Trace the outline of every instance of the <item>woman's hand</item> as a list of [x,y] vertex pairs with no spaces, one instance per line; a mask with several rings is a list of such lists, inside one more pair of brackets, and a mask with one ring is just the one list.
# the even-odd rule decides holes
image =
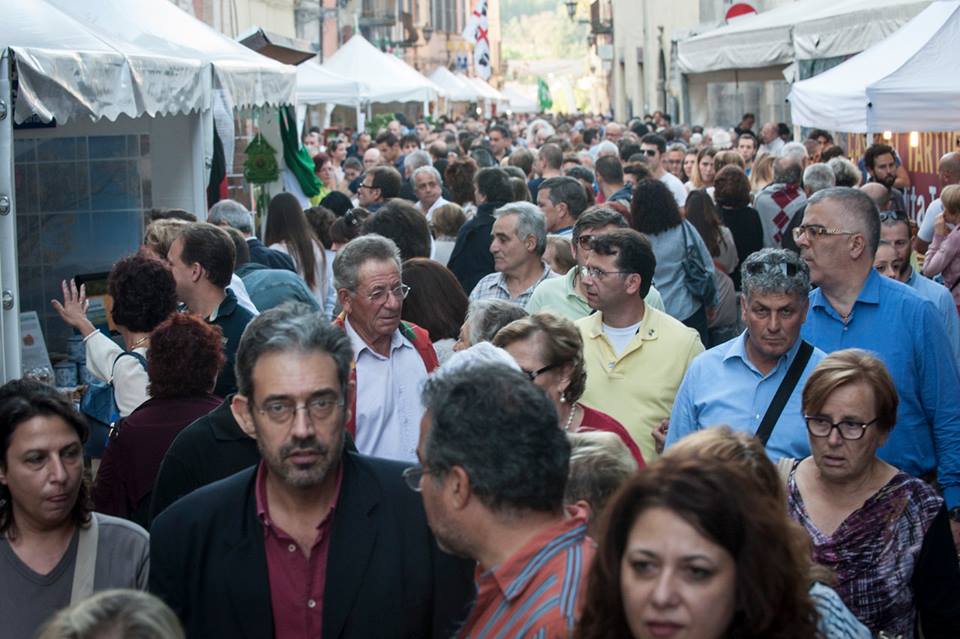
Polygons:
[[77,330],[85,337],[92,333],[96,330],[92,323],[87,319],[86,315],[89,305],[85,292],[85,284],[78,290],[73,279],[62,281],[61,285],[64,300],[62,304],[57,299],[51,300],[53,307],[67,324]]
[[941,236],[945,236],[949,234],[949,230],[944,217],[944,213],[937,214],[934,225],[934,231],[935,235]]

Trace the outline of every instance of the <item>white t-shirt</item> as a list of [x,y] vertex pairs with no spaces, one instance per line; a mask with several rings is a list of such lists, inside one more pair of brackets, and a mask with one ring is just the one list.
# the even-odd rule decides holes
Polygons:
[[662,182],[667,185],[676,200],[678,207],[684,207],[687,196],[687,191],[683,183],[676,176],[666,171],[659,179]]
[[602,325],[603,332],[610,342],[618,358],[622,354],[637,333],[642,322],[638,322],[625,327],[619,328],[612,327],[604,323]]

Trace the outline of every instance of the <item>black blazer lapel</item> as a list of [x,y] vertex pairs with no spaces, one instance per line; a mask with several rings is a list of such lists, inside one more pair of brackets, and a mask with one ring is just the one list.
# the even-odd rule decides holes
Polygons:
[[224,587],[230,606],[229,614],[234,621],[233,627],[248,639],[261,639],[273,637],[274,626],[262,528],[256,517],[255,492],[255,473],[253,473],[239,526],[226,535],[223,573]]
[[323,636],[328,639],[341,636],[344,626],[358,596],[376,540],[378,531],[374,513],[381,496],[376,480],[357,464],[351,453],[343,453],[344,471],[340,496],[335,513],[327,569],[323,616]]

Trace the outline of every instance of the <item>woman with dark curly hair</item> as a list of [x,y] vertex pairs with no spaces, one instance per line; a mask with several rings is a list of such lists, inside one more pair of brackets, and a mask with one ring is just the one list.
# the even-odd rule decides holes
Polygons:
[[147,357],[151,398],[118,424],[113,438],[107,448],[99,469],[93,493],[94,503],[98,511],[128,519],[147,527],[151,491],[163,457],[176,436],[182,429],[219,406],[222,400],[212,394],[216,379],[225,362],[222,331],[218,326],[209,324],[196,314],[176,314],[158,326],[151,335],[151,347]]
[[146,589],[149,558],[149,539],[145,529],[130,523],[91,511],[83,464],[83,444],[88,434],[86,423],[67,398],[48,385],[30,380],[14,380],[0,387],[0,594],[3,637],[31,637],[53,613],[100,590],[115,588]]
[[409,295],[404,301],[400,318],[427,329],[441,365],[453,354],[453,348],[465,319],[469,301],[459,282],[450,270],[438,262],[425,258],[414,258],[402,262],[402,282],[410,287]]
[[749,255],[764,248],[763,229],[758,212],[752,207],[749,181],[743,170],[733,164],[722,168],[716,175],[714,197],[723,225],[731,230],[739,261],[737,266],[730,274],[737,292],[741,287],[741,277],[740,266]]
[[509,323],[499,330],[492,340],[494,345],[506,350],[534,383],[544,389],[556,407],[559,419],[559,427],[570,433],[596,431],[605,431],[617,435],[627,448],[641,469],[645,464],[640,449],[620,422],[607,414],[589,407],[579,402],[586,386],[587,374],[584,362],[582,337],[578,328],[570,320],[548,313],[537,313]]
[[699,332],[703,345],[709,344],[708,322],[715,316],[718,299],[700,299],[689,290],[684,266],[688,250],[698,250],[702,263],[713,277],[713,259],[704,241],[694,226],[682,218],[675,200],[668,187],[660,180],[648,179],[639,181],[634,187],[631,210],[634,229],[646,235],[652,246],[656,259],[654,280],[668,314]]
[[819,636],[816,611],[808,590],[808,567],[804,546],[784,514],[784,506],[760,486],[757,479],[733,463],[712,459],[676,459],[662,458],[629,480],[608,505],[597,552],[588,579],[583,612],[575,636],[579,639],[647,639],[653,637],[682,636],[694,639],[811,639]]
[[469,219],[476,211],[475,196],[475,179],[478,169],[477,163],[472,159],[458,160],[449,163],[444,173],[445,184],[451,193],[451,200],[463,208],[465,214]]
[[176,310],[176,286],[173,276],[165,263],[142,252],[120,259],[114,266],[108,278],[108,292],[113,303],[110,311],[111,321],[124,340],[125,350],[95,328],[86,315],[89,304],[84,285],[78,290],[73,280],[62,282],[63,303],[53,299],[52,304],[65,322],[79,332],[84,338],[87,369],[97,378],[113,384],[114,394],[121,417],[128,415],[150,397],[147,388],[148,378],[144,358],[149,348],[151,331]]

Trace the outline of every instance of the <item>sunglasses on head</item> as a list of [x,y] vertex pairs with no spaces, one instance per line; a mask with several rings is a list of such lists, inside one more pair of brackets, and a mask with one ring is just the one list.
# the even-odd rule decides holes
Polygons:
[[785,262],[752,262],[754,263],[745,264],[744,267],[748,274],[755,275],[763,273],[773,273],[777,272],[789,277],[795,276],[799,268],[796,264]]
[[891,210],[879,211],[879,218],[881,222],[894,221],[902,221],[907,222],[908,220],[906,213],[898,210],[889,211]]

